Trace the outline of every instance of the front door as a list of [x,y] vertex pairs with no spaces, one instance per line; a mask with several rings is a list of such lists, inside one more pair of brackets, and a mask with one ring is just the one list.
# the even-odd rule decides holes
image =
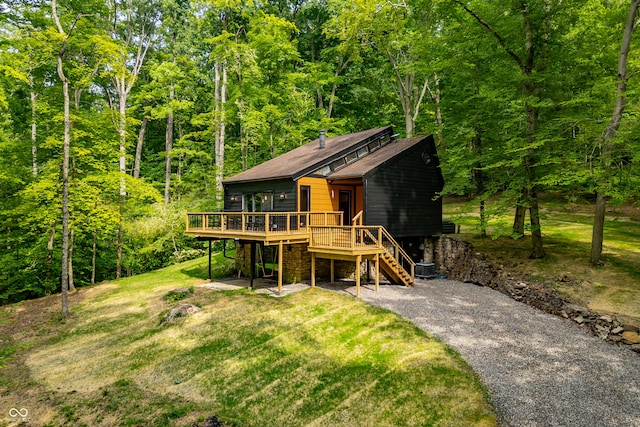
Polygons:
[[351,191],[345,190],[339,190],[339,211],[343,212],[343,225],[350,225],[352,217],[351,202]]

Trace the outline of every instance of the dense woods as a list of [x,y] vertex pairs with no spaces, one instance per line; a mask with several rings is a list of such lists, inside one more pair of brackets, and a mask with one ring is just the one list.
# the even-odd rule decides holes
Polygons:
[[185,211],[221,209],[221,178],[253,166],[316,138],[321,128],[333,135],[390,125],[403,136],[435,134],[446,183],[445,193],[475,198],[481,211],[478,233],[486,234],[489,217],[508,211],[514,224],[490,232],[531,237],[533,257],[544,257],[544,224],[540,217],[540,193],[555,192],[570,201],[586,197],[596,201],[592,252],[584,257],[600,264],[606,205],[637,201],[640,176],[638,53],[633,37],[638,24],[638,0],[400,0],[389,2],[366,0],[283,0],[265,1],[215,0],[3,0],[0,9],[0,304],[147,271],[202,254],[197,243],[183,235]]

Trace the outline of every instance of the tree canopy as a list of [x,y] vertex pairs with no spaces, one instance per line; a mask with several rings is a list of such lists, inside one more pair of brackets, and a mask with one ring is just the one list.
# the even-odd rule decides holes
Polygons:
[[[0,265],[0,304],[46,294],[69,288],[145,271],[201,254],[199,244],[183,236],[185,210],[220,210],[222,178],[251,167],[316,138],[320,129],[332,135],[391,125],[403,136],[435,134],[446,183],[445,193],[475,198],[481,207],[480,232],[486,233],[485,201],[493,196],[497,207],[514,212],[514,225],[506,234],[532,236],[532,257],[545,256],[538,194],[555,190],[567,198],[597,195],[602,204],[638,201],[640,150],[637,121],[639,56],[633,34],[638,24],[637,1],[603,0],[516,0],[498,3],[478,0],[403,0],[394,2],[326,0],[239,1],[235,0],[110,0],[70,1],[4,0],[0,2]],[[594,230],[595,249],[603,241]]]

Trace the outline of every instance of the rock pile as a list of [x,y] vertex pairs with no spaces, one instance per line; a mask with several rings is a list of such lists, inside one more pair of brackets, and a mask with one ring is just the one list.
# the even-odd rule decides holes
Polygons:
[[[438,268],[438,273],[446,273],[452,279],[474,284],[493,288],[517,300],[537,308],[543,311],[572,320],[602,339],[613,344],[629,346],[632,350],[640,354],[640,336],[638,328],[628,325],[624,325],[609,316],[598,314],[586,308],[570,303],[559,296],[556,292],[536,283],[526,283],[513,277],[510,273],[499,267],[492,265],[484,254],[477,253],[471,244],[449,236],[441,236],[434,244],[432,248],[434,262]],[[559,280],[571,280],[564,277]]]
[[198,306],[188,303],[182,303],[172,309],[166,317],[164,318],[163,323],[170,322],[178,318],[185,317],[189,315],[197,312],[201,310]]

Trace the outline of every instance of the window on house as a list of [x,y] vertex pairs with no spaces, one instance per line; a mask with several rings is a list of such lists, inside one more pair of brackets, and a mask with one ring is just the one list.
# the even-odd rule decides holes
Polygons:
[[246,212],[259,212],[272,211],[274,203],[274,192],[270,191],[271,192],[249,193],[245,193],[243,196],[243,203],[242,210]]
[[367,145],[369,152],[372,152],[376,150],[380,147],[380,140],[375,140]]
[[344,158],[340,158],[332,163],[331,165],[331,169],[335,171],[345,166],[345,160]]

